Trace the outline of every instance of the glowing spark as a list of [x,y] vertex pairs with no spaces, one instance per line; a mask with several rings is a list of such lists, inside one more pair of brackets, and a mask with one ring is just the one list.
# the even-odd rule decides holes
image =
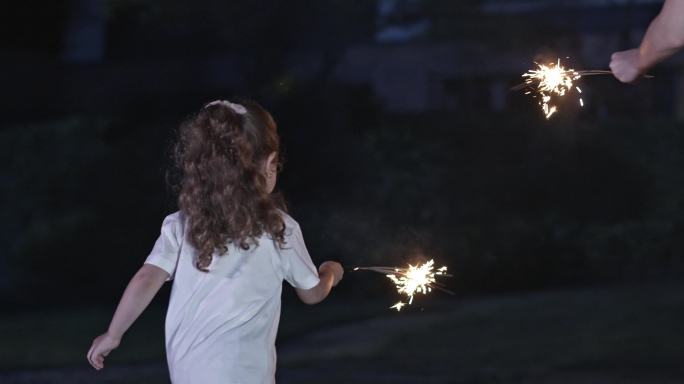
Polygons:
[[403,273],[391,274],[387,275],[395,284],[399,293],[404,294],[408,297],[408,304],[412,304],[415,293],[420,293],[425,294],[431,292],[431,285],[436,282],[435,275],[443,274],[444,270],[433,271],[434,260],[431,260],[422,265],[416,266],[409,265],[409,267],[402,271],[397,271]]
[[408,268],[388,267],[359,267],[353,268],[354,271],[361,270],[367,270],[383,274],[393,281],[399,294],[407,295],[408,299],[407,303],[401,301],[389,308],[400,311],[403,306],[412,304],[414,295],[418,293],[425,294],[431,292],[433,288],[454,294],[441,286],[436,280],[436,276],[444,276],[449,277],[446,265],[435,270],[434,267],[434,260],[430,260],[423,264],[414,266],[409,264]]
[[[561,97],[572,91],[574,81],[586,76],[607,75],[611,75],[613,71],[607,70],[586,70],[576,71],[573,69],[566,69],[560,65],[560,59],[555,63],[550,63],[547,65],[536,63],[539,68],[530,70],[522,75],[524,82],[511,88],[513,90],[526,90],[525,94],[536,93],[540,99],[539,103],[547,119],[557,111],[557,107],[552,104],[552,97]],[[654,76],[646,74],[641,77],[649,79]],[[579,104],[583,107],[584,103],[582,98],[579,98]],[[574,87],[577,92],[581,94],[582,90],[578,87]]]
[[[581,74],[573,69],[565,69],[560,63],[560,58],[556,63],[552,63],[545,65],[536,63],[539,68],[530,70],[521,76],[525,78],[524,85],[539,94],[540,98],[540,104],[547,119],[559,109],[553,104],[552,98],[561,97],[573,90],[573,82],[581,78]],[[576,90],[581,93],[580,87],[576,87]]]

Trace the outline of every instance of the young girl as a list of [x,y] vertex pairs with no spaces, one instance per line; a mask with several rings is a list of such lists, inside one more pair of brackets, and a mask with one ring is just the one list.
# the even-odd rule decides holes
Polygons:
[[87,355],[90,364],[97,370],[104,368],[104,358],[119,345],[122,336],[150,302],[165,281],[174,280],[165,325],[166,350],[171,380],[174,384],[195,383],[273,383],[276,363],[275,342],[280,313],[282,281],[287,279],[304,303],[313,304],[322,301],[342,278],[343,270],[339,263],[329,261],[322,264],[317,271],[306,249],[298,223],[285,213],[279,199],[272,192],[276,182],[279,142],[275,123],[269,113],[256,103],[237,104],[222,100],[212,102],[203,107],[194,119],[181,127],[176,153],[177,166],[183,172],[179,200],[180,211],[165,217],[161,229],[161,234],[144,264],[130,281],[116,310],[107,332],[95,338]]

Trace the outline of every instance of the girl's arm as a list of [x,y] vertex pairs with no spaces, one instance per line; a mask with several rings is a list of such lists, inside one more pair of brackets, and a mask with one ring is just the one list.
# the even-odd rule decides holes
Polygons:
[[169,276],[167,272],[156,266],[149,264],[144,264],[133,277],[129,283],[120,301],[110,324],[107,332],[99,336],[94,340],[90,349],[87,355],[88,360],[95,369],[99,370],[104,367],[104,359],[110,352],[118,346],[123,335],[149,304]]
[[330,261],[325,261],[319,268],[319,284],[312,288],[307,290],[300,289],[296,289],[297,294],[301,301],[307,304],[313,305],[318,303],[325,299],[329,294],[332,288],[342,279],[344,271],[340,263]]

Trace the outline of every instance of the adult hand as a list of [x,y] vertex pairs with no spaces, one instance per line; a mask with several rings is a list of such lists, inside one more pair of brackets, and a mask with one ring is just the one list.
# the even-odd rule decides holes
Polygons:
[[611,57],[610,68],[614,76],[620,81],[624,83],[634,83],[644,72],[640,69],[639,62],[640,64],[639,49],[632,49],[613,53]]

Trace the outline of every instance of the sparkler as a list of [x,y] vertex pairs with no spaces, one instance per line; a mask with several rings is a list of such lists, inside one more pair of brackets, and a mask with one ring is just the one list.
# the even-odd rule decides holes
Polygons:
[[444,291],[448,293],[452,293],[441,286],[436,280],[436,276],[452,276],[446,273],[448,267],[444,266],[435,270],[434,267],[434,260],[429,260],[426,263],[414,266],[410,264],[407,268],[387,267],[357,267],[353,269],[354,271],[365,270],[376,272],[386,275],[395,285],[399,294],[405,295],[409,299],[405,302],[401,301],[390,307],[392,309],[401,310],[403,306],[412,304],[415,294],[426,294],[431,292],[433,288]]
[[[536,92],[540,99],[540,104],[544,113],[548,120],[558,109],[552,100],[556,97],[561,97],[574,90],[581,94],[581,89],[574,85],[574,81],[580,79],[584,73],[576,71],[573,69],[565,69],[558,58],[557,63],[551,63],[547,65],[536,63],[539,68],[530,70],[521,76],[526,79],[521,86],[528,89],[527,94]],[[580,96],[579,101],[580,106],[584,105],[582,98]]]
[[[536,63],[538,68],[529,70],[522,75],[524,82],[513,87],[512,90],[519,90],[526,89],[525,95],[535,93],[539,99],[539,103],[546,118],[548,119],[559,110],[554,101],[554,100],[574,91],[582,95],[582,90],[573,83],[584,76],[607,75],[613,74],[608,70],[589,70],[577,71],[570,68],[566,69],[561,64],[560,59],[555,63],[550,63],[547,65]],[[582,97],[578,97],[578,102],[581,107],[585,106]],[[654,76],[648,75],[643,75],[644,78],[651,78]]]

